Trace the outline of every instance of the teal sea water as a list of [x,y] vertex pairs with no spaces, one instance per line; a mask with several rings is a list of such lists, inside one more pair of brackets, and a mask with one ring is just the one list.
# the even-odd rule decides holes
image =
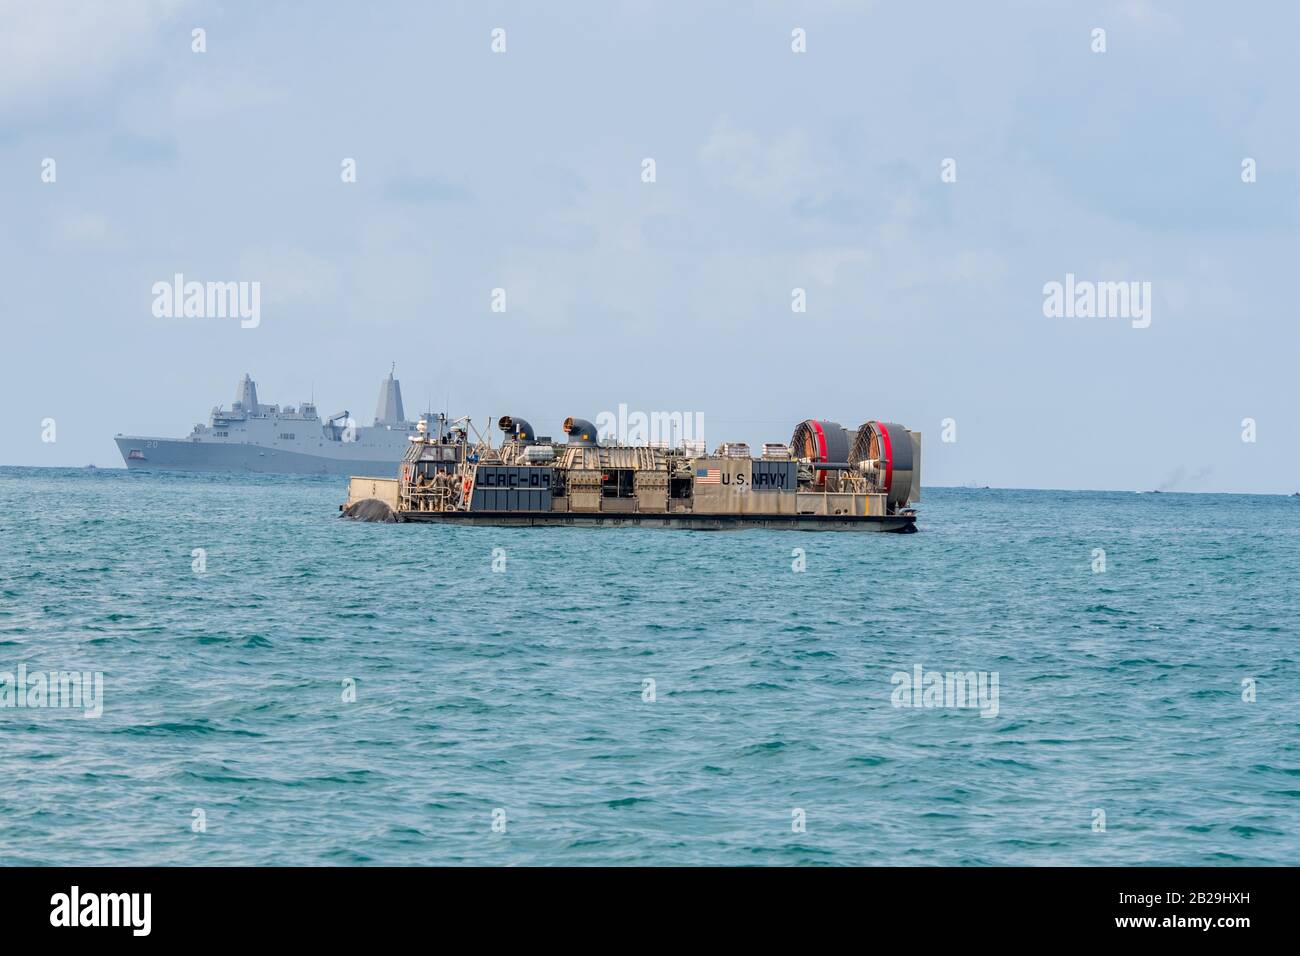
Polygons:
[[[917,535],[456,528],[356,524],[336,519],[343,481],[0,468],[0,672],[74,669],[103,672],[102,717],[61,709],[0,707],[0,863],[26,864],[1300,864],[1299,498],[927,489]],[[999,678],[996,717],[968,708],[894,706],[893,674],[925,670],[984,671]],[[1105,549],[1106,571],[1093,573],[1095,548]],[[206,550],[206,571],[192,570],[197,548]],[[504,551],[504,571],[492,571],[494,548]],[[802,548],[807,570],[791,570]]]

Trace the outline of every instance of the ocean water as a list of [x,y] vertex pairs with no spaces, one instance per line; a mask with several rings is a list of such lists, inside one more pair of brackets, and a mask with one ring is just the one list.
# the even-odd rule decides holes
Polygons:
[[[499,529],[357,524],[336,519],[344,481],[0,468],[0,670],[103,672],[102,717],[72,709],[0,707],[0,864],[1300,864],[1299,497],[926,489],[918,535],[584,529]],[[997,677],[997,708],[898,706],[895,674],[977,670]],[[1096,548],[1105,549],[1105,572],[1093,572]]]

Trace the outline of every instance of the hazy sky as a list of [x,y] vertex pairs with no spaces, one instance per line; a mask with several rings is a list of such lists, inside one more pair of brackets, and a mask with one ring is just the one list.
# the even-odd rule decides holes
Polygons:
[[[704,412],[708,442],[787,440],[800,418],[896,420],[923,432],[926,484],[1288,492],[1300,489],[1300,433],[1295,418],[1300,198],[1300,7],[1291,3],[639,2],[397,3],[0,0],[0,278],[3,290],[0,464],[120,465],[114,432],[181,437],[252,372],[264,402],[296,403],[314,393],[323,413],[349,408],[368,424],[382,377],[396,360],[409,414],[447,399],[456,414],[523,416],[554,435],[562,419],[618,408]],[[152,285],[179,272],[194,280],[261,282],[261,325],[246,330],[234,319],[154,317]],[[1044,316],[1044,284],[1078,280],[1151,283],[1151,322]],[[792,312],[792,289],[806,289],[807,312]],[[357,182],[341,181],[343,159],[356,159]],[[506,289],[506,312],[491,311],[492,289]],[[192,52],[193,28],[206,29],[206,53]],[[806,30],[806,54],[791,51],[793,29]],[[492,52],[492,29],[505,29],[506,53]],[[1256,420],[1257,441],[1242,441],[1242,419]],[[42,442],[44,418],[56,420],[57,441]],[[1254,159],[1257,182],[1243,183],[1243,159]],[[56,160],[54,183],[41,181],[44,159]],[[654,158],[656,182],[643,182],[643,159]],[[955,160],[956,182],[943,182],[944,159]],[[939,440],[950,417],[957,441]]]

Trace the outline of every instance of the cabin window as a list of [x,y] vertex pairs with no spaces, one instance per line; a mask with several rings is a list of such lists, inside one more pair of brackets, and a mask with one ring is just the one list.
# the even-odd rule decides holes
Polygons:
[[692,490],[693,480],[690,476],[682,477],[674,477],[669,478],[669,497],[672,499],[686,499],[692,497]]

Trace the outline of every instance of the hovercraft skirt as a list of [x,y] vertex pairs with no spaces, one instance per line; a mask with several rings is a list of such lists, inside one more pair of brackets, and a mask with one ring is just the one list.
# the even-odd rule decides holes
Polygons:
[[439,523],[461,526],[475,525],[505,527],[638,527],[695,530],[740,530],[756,528],[786,530],[915,533],[915,515],[802,515],[664,514],[624,513],[446,511],[442,512],[403,512],[398,514],[398,521]]

